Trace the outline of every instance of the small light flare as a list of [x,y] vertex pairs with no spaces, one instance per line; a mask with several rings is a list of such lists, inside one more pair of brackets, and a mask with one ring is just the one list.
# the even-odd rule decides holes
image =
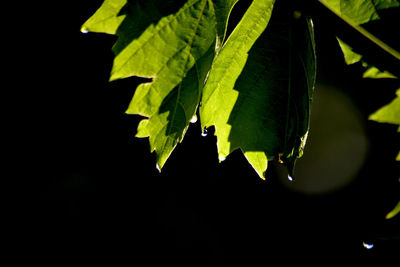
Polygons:
[[363,247],[369,250],[373,248],[375,246],[371,243],[369,243],[363,242]]

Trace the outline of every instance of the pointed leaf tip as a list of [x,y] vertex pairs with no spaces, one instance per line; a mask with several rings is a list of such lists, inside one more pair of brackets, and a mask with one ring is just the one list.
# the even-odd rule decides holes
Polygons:
[[389,212],[385,217],[386,219],[390,219],[396,216],[400,213],[400,200],[395,207],[394,208],[394,209]]
[[268,165],[268,160],[266,155],[265,152],[257,152],[249,151],[243,153],[250,164],[257,173],[262,180],[266,180],[266,173]]

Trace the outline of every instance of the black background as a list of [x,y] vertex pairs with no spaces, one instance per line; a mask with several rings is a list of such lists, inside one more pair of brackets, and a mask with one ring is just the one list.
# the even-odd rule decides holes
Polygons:
[[[29,55],[28,65],[19,64],[20,75],[16,75],[13,84],[15,88],[24,87],[24,94],[20,95],[14,122],[20,130],[15,135],[24,149],[15,151],[9,156],[18,160],[12,176],[21,189],[6,204],[21,204],[12,213],[23,217],[15,222],[11,248],[16,250],[19,258],[57,264],[77,261],[137,264],[144,260],[147,266],[152,263],[183,263],[187,265],[228,264],[237,263],[253,266],[259,263],[288,262],[304,262],[324,265],[328,262],[356,259],[360,262],[366,262],[376,258],[382,261],[395,258],[399,251],[399,217],[385,221],[385,216],[399,198],[399,164],[393,161],[399,151],[398,136],[395,126],[366,122],[367,134],[371,144],[366,163],[354,182],[339,190],[324,195],[307,195],[290,190],[277,178],[272,168],[267,172],[267,181],[262,181],[239,152],[234,152],[223,164],[218,163],[215,138],[211,130],[207,137],[202,137],[199,123],[191,125],[182,144],[178,146],[160,174],[155,167],[155,156],[150,153],[147,139],[134,139],[139,117],[124,114],[136,87],[141,81],[135,77],[108,83],[113,57],[111,49],[116,37],[99,34],[82,34],[79,27],[92,15],[102,0],[52,3],[51,10],[38,16],[32,15],[24,43],[17,44]],[[365,119],[374,111],[392,99],[397,85],[394,81],[379,81],[363,80],[361,66],[345,66],[334,34],[347,35],[360,50],[372,48],[371,57],[377,64],[385,64],[396,74],[398,65],[377,49],[371,47],[354,32],[317,4],[302,6],[303,13],[313,13],[318,51],[318,81],[346,87],[346,92],[356,104]],[[389,38],[394,29],[378,32],[398,48],[395,38]],[[388,13],[387,25],[395,25],[395,12]],[[362,245],[363,241],[373,243],[375,248],[367,250]]]

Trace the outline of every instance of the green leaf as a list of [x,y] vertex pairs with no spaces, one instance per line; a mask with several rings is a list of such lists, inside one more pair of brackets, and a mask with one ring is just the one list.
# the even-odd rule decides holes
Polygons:
[[[400,90],[399,88],[396,92],[397,97],[390,103],[384,106],[369,116],[369,119],[372,120],[383,123],[387,123],[399,125],[398,132],[400,132]],[[396,158],[397,161],[400,161],[400,151]]]
[[114,80],[134,76],[152,78],[151,82],[141,84],[137,88],[127,111],[128,114],[137,114],[147,117],[140,122],[136,137],[149,137],[151,151],[156,151],[157,165],[160,170],[178,142],[182,140],[190,121],[195,114],[206,75],[212,62],[215,52],[216,43],[222,43],[229,14],[236,1],[213,0],[166,1],[158,0],[138,0],[134,1],[106,0],[100,8],[83,26],[86,31],[104,32],[118,35],[119,39],[113,49],[115,57],[110,80]]
[[120,10],[127,4],[127,0],[105,0],[100,8],[96,12],[93,16],[92,16],[82,25],[81,30],[83,32],[88,32],[86,31],[95,32],[105,33],[112,34],[116,34],[117,31],[120,25],[124,20],[126,16],[124,15],[118,16]]
[[379,19],[378,10],[383,9],[400,6],[399,1],[395,0],[321,0],[319,1],[328,7],[339,16],[343,18],[349,19],[353,22],[358,25],[366,23],[373,20]]
[[360,25],[368,22],[374,20],[379,19],[378,10],[387,8],[396,7],[400,6],[399,1],[395,0],[319,0],[323,5],[329,9],[338,16],[345,22],[378,46],[394,57],[400,60],[400,52],[390,46],[377,37],[375,36]]
[[375,67],[362,60],[363,56],[353,51],[353,48],[339,38],[337,36],[337,39],[344,56],[345,62],[348,65],[360,62],[362,62],[362,65],[367,69],[363,74],[363,78],[372,78],[376,79],[383,78],[397,78],[397,77],[387,71],[382,71]]
[[217,138],[218,152],[220,160],[225,158],[236,149],[241,149],[247,159],[261,178],[265,178],[268,162],[281,153],[288,159],[289,170],[293,171],[294,159],[300,156],[308,133],[310,101],[315,79],[315,60],[313,31],[311,21],[303,18],[296,21],[291,21],[293,15],[283,6],[274,8],[273,18],[269,21],[275,1],[261,0],[255,0],[251,5],[238,25],[232,33],[214,61],[203,93],[200,111],[200,116],[202,127],[215,126],[215,134]]
[[[247,59],[247,54],[251,47],[267,26],[271,15],[273,6],[275,1],[263,0],[254,0],[239,23],[230,36],[213,63],[206,85],[203,92],[200,114],[201,123],[203,128],[215,125],[215,134],[217,137],[218,155],[220,160],[224,159],[237,147],[231,147],[231,143],[229,137],[231,127],[228,123],[229,116],[237,100],[238,92],[233,89],[236,80],[242,71]],[[267,167],[267,159],[265,155],[256,152],[247,154],[248,158],[251,162],[260,176],[263,177],[263,174]],[[248,129],[243,133],[247,135],[253,135],[252,129]],[[255,137],[253,140],[257,142]]]
[[[376,79],[381,78],[390,78],[397,79],[397,77],[390,73],[386,71],[382,71],[375,67],[362,60],[362,55],[355,52],[353,50],[350,46],[341,40],[342,39],[337,38],[338,41],[343,53],[346,64],[351,64],[356,63],[361,61],[363,67],[368,68],[363,74],[363,78],[372,78]],[[391,103],[381,108],[381,109],[370,115],[369,119],[374,120],[378,122],[388,123],[399,124],[398,130],[400,133],[400,98],[399,100],[400,92],[400,88],[396,93],[398,97]],[[396,159],[396,160],[400,160],[400,152]]]
[[364,72],[362,77],[365,78],[371,78],[375,79],[386,78],[398,78],[389,72],[387,71],[382,71],[377,68],[373,66],[369,66],[365,72]]
[[400,125],[400,89],[398,89],[396,93],[397,97],[390,103],[384,106],[369,116],[369,119],[372,120],[383,123],[388,123]]
[[393,210],[388,213],[385,218],[388,219],[390,219],[394,217],[398,214],[400,213],[400,201],[399,201]]
[[379,10],[389,8],[398,7],[400,6],[400,2],[397,0],[372,0],[372,1],[374,4],[376,9]]
[[359,54],[353,51],[353,48],[352,48],[347,44],[337,37],[339,44],[344,56],[345,62],[348,65],[360,62],[362,55]]

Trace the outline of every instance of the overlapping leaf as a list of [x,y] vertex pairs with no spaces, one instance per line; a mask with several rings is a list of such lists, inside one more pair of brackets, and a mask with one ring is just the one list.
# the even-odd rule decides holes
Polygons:
[[380,18],[378,10],[396,7],[400,7],[400,2],[397,0],[319,0],[319,1],[348,24],[369,40],[395,58],[400,60],[400,52],[393,48],[389,45],[381,40],[363,27],[360,25],[371,21],[376,20]]
[[215,126],[215,131],[218,141],[218,150],[220,161],[234,150],[240,148],[250,163],[262,178],[267,167],[267,162],[281,153],[287,160],[289,171],[293,172],[294,159],[301,155],[308,134],[310,104],[315,78],[315,60],[313,31],[311,21],[303,18],[297,21],[291,21],[292,16],[284,6],[275,7],[272,21],[268,24],[275,1],[261,0],[254,1],[238,25],[232,33],[214,62],[204,90],[200,110],[200,115],[202,127]]
[[363,60],[363,56],[360,54],[355,52],[352,47],[351,47],[346,43],[340,39],[338,37],[337,39],[338,41],[341,49],[343,53],[345,62],[347,65],[354,64],[359,62],[363,63],[362,64],[366,69],[366,70],[363,74],[363,78],[376,78],[374,79],[383,78],[396,78],[396,76],[385,70],[380,70],[374,66],[370,65],[366,62]]
[[110,80],[136,76],[152,78],[151,82],[139,85],[126,113],[137,114],[147,117],[139,123],[137,137],[149,137],[151,150],[156,151],[158,168],[161,168],[177,144],[183,137],[191,119],[195,115],[204,81],[215,53],[215,47],[221,46],[224,37],[228,16],[236,0],[200,0],[178,1],[146,0],[127,1],[123,0],[106,0],[96,13],[83,25],[83,30],[116,34],[119,38],[113,49],[115,57]]
[[[397,79],[397,77],[390,73],[384,70],[380,70],[374,66],[370,65],[363,60],[363,56],[353,50],[354,49],[338,38],[337,38],[340,46],[342,50],[346,64],[352,64],[356,63],[361,62],[364,67],[368,69],[363,73],[363,78],[372,78],[376,79],[383,78],[390,78]],[[382,123],[389,123],[399,125],[398,131],[400,132],[400,89],[398,89],[396,93],[397,97],[390,103],[384,106],[369,116],[369,119]],[[390,219],[397,215],[400,211],[400,202],[398,202],[397,206],[385,216],[388,219]],[[387,5],[383,5],[383,0],[381,8],[392,7],[387,3]],[[400,151],[396,158],[397,161],[400,161]]]
[[151,149],[156,151],[158,167],[162,167],[176,145],[183,137],[191,119],[195,114],[202,94],[200,112],[202,128],[215,126],[218,143],[219,159],[223,159],[235,149],[240,148],[260,176],[264,178],[267,162],[279,154],[287,158],[288,170],[292,172],[295,160],[302,153],[309,128],[310,103],[315,77],[315,58],[312,23],[307,19],[293,20],[290,10],[283,8],[275,12],[276,22],[266,30],[274,6],[275,0],[254,0],[238,25],[224,44],[226,26],[230,12],[237,0],[191,0],[187,1],[135,0],[106,0],[97,12],[83,25],[82,30],[115,34],[119,37],[113,49],[115,57],[110,80],[136,76],[151,78],[151,82],[139,85],[126,113],[145,116],[138,126],[137,137],[149,137]]
[[[363,56],[357,53],[347,44],[338,38],[337,39],[338,41],[343,53],[346,64],[352,64],[356,63],[361,62],[364,67],[368,69],[363,73],[363,78],[372,78],[376,79],[383,78],[390,78],[397,79],[397,77],[387,71],[381,70],[373,66],[362,60]],[[397,97],[389,104],[383,107],[374,113],[369,117],[370,120],[374,120],[378,122],[396,124],[400,126],[400,93],[400,88],[396,93]],[[399,132],[400,128],[399,126]]]
[[396,0],[318,0],[333,11],[342,18],[349,19],[354,23],[358,25],[366,23],[372,20],[380,19],[378,12],[378,10],[400,6],[400,2]]
[[[372,79],[388,78],[397,79],[397,77],[390,73],[384,70],[380,70],[374,66],[370,65],[366,62],[362,60],[363,56],[357,53],[347,44],[338,38],[337,39],[338,41],[343,53],[346,64],[352,64],[356,63],[361,62],[363,66],[367,69],[363,74],[363,78],[374,78]],[[396,93],[397,97],[390,103],[386,105],[374,113],[370,115],[369,119],[372,120],[383,123],[389,123],[399,125],[398,131],[400,132],[400,88]],[[396,160],[400,160],[400,152],[396,159]]]

